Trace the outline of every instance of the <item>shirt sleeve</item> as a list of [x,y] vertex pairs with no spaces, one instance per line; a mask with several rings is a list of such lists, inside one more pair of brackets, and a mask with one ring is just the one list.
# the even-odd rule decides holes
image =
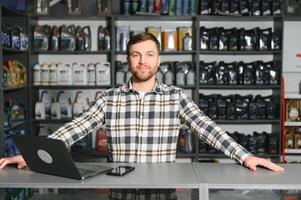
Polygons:
[[77,141],[96,130],[104,124],[105,120],[106,101],[106,97],[104,93],[103,93],[99,99],[96,102],[90,109],[90,110],[82,114],[80,117],[76,118],[70,122],[61,127],[53,133],[52,134],[48,136],[48,138],[61,140],[67,145],[65,146],[70,146]]
[[181,90],[180,95],[180,117],[191,130],[207,143],[217,149],[222,151],[225,155],[235,160],[241,164],[243,164],[244,159],[252,154],[250,153],[243,147],[236,142],[226,133],[220,127],[216,125],[216,123],[206,116],[204,114],[194,102],[185,94],[183,90]]

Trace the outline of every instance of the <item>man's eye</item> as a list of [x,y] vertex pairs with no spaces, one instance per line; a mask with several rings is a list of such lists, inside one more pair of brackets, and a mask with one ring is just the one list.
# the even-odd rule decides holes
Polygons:
[[152,57],[154,55],[152,54],[148,54],[148,56]]
[[139,55],[136,54],[132,54],[132,57],[137,57]]

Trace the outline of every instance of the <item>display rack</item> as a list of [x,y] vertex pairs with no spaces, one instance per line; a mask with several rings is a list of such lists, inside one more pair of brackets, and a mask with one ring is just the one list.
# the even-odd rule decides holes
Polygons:
[[[39,91],[44,90],[69,90],[90,89],[88,90],[104,89],[112,87],[117,87],[115,80],[116,69],[115,62],[119,57],[126,56],[125,52],[116,51],[116,26],[120,23],[132,23],[141,22],[148,24],[159,22],[174,23],[178,23],[180,27],[181,24],[190,23],[192,28],[193,44],[193,51],[161,52],[161,58],[168,56],[175,60],[180,57],[190,57],[190,61],[194,62],[196,77],[196,86],[185,86],[181,88],[191,91],[192,98],[196,104],[199,104],[199,94],[205,90],[212,93],[217,93],[224,90],[233,92],[233,94],[237,93],[241,90],[246,91],[252,90],[254,92],[269,91],[275,98],[277,105],[276,119],[272,120],[214,120],[219,124],[226,124],[236,126],[242,124],[253,126],[262,125],[271,126],[271,130],[279,136],[278,143],[278,153],[274,155],[267,154],[258,156],[279,160],[281,152],[281,108],[280,108],[282,84],[274,85],[237,85],[233,86],[223,85],[199,85],[199,62],[203,56],[235,56],[236,60],[244,60],[240,57],[251,56],[255,61],[257,56],[269,56],[273,59],[282,63],[282,50],[272,51],[204,51],[199,49],[200,43],[200,27],[204,23],[219,26],[223,24],[228,27],[232,23],[242,23],[244,24],[262,22],[270,23],[273,30],[281,34],[283,33],[283,20],[282,16],[260,16],[256,17],[252,16],[245,17],[245,16],[238,17],[224,16],[206,16],[204,15],[190,16],[125,16],[120,14],[119,5],[121,2],[114,0],[115,7],[110,15],[105,16],[99,15],[95,15],[95,9],[85,7],[85,11],[83,16],[68,16],[64,14],[64,5],[60,4],[56,5],[56,14],[52,13],[47,16],[32,14],[29,15],[30,26],[40,22],[55,21],[58,25],[69,22],[73,20],[80,21],[103,21],[110,27],[111,35],[111,51],[72,52],[68,51],[37,51],[29,50],[30,58],[29,67],[39,62],[40,56],[56,55],[61,56],[70,56],[74,55],[79,56],[100,55],[104,55],[111,64],[111,86],[34,86],[32,82],[32,70],[29,76],[30,78],[29,86],[30,106],[30,132],[36,136],[38,133],[38,128],[39,124],[62,124],[70,120],[34,120],[34,106],[39,98]],[[224,156],[220,154],[203,154],[199,153],[199,141],[193,136],[193,143],[194,149],[193,153],[178,153],[176,157],[185,158],[191,158],[194,160],[201,158],[218,158]],[[281,69],[280,76],[283,74]],[[31,8],[30,12],[33,13]]]

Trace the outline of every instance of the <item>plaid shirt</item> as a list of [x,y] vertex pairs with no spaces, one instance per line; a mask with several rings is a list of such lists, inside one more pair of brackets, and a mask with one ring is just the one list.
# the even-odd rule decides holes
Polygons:
[[157,81],[152,91],[141,97],[138,92],[133,89],[131,81],[116,89],[110,89],[104,92],[88,112],[66,124],[48,137],[62,140],[69,146],[93,131],[104,125],[106,126],[110,158],[114,162],[174,162],[176,158],[176,151],[180,125],[182,121],[196,134],[210,145],[220,150],[226,155],[242,164],[243,160],[250,154],[245,148],[238,144],[210,119],[206,117],[196,104],[185,94],[183,90],[173,86],[168,86]]

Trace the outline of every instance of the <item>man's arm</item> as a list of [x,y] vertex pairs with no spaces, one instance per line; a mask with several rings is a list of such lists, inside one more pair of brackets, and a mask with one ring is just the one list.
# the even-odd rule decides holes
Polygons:
[[[104,124],[105,113],[106,105],[106,100],[104,92],[101,96],[91,108],[91,109],[79,117],[66,124],[60,128],[52,134],[47,137],[49,138],[62,140],[67,145],[65,146],[70,146],[77,141],[93,131]],[[4,168],[6,165],[13,164],[17,164],[17,166],[20,170],[28,165],[26,163],[21,155],[5,158],[0,159],[0,170]]]
[[250,153],[243,147],[236,142],[226,133],[209,118],[203,114],[203,113],[193,101],[181,90],[180,97],[180,117],[191,130],[207,143],[215,148],[220,150],[227,156],[235,160],[246,167],[252,170],[256,170],[256,166],[262,166],[267,168],[273,171],[282,171],[283,168],[265,159],[259,158],[254,156]]

